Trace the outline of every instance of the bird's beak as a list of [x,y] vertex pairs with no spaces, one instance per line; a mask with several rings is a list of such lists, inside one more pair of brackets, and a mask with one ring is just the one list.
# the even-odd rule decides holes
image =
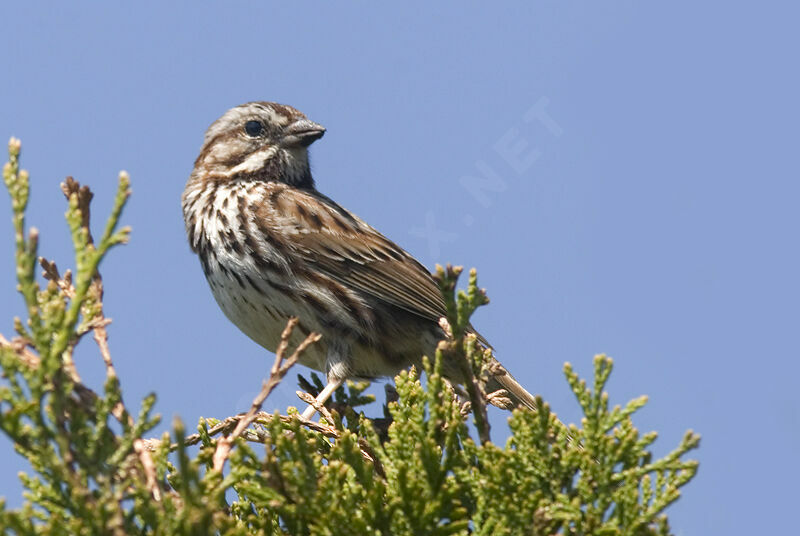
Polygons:
[[326,130],[323,126],[304,118],[297,120],[285,128],[283,137],[281,140],[281,144],[288,147],[294,147],[299,146],[306,147],[323,136]]

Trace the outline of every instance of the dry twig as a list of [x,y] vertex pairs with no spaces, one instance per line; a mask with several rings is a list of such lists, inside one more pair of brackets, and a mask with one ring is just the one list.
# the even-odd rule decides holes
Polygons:
[[293,317],[288,322],[281,336],[281,340],[276,353],[276,358],[271,370],[269,378],[263,382],[261,391],[254,399],[250,409],[244,416],[240,417],[233,431],[228,435],[218,440],[213,459],[213,470],[221,471],[230,453],[233,443],[256,418],[264,401],[285,376],[288,371],[297,361],[302,353],[312,344],[320,339],[321,335],[313,332],[306,337],[289,357],[285,359],[285,354],[288,348],[290,336],[299,319]]
[[148,450],[143,439],[138,438],[134,441],[133,446],[134,450],[138,456],[146,476],[146,483],[151,492],[154,500],[158,502],[161,500],[161,493],[157,483],[155,465],[152,459],[150,450]]
[[318,402],[316,398],[310,394],[306,392],[300,391],[296,391],[296,395],[304,402],[314,407],[314,408],[326,421],[330,423],[334,422],[333,416],[327,408],[322,403]]

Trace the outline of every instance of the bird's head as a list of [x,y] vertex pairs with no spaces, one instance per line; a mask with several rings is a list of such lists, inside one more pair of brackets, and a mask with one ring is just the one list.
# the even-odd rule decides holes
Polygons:
[[269,102],[251,102],[230,109],[210,126],[206,133],[203,146],[195,164],[195,171],[211,175],[217,179],[248,180],[276,180],[298,187],[313,187],[308,158],[308,146],[325,134],[325,128],[311,121],[300,111],[290,106]]

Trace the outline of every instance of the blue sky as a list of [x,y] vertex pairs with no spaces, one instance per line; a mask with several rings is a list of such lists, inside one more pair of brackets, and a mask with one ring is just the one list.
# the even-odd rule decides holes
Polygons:
[[[42,232],[41,253],[67,268],[71,256],[58,183],[70,174],[94,188],[96,219],[107,213],[119,169],[130,172],[134,193],[123,220],[134,228],[131,244],[114,252],[102,266],[113,353],[129,405],[155,390],[166,423],[179,414],[192,427],[199,416],[222,417],[246,409],[273,359],[222,317],[185,239],[179,199],[206,127],[229,107],[251,100],[274,100],[296,106],[329,130],[311,151],[319,189],[356,213],[429,265],[448,262],[476,267],[493,303],[476,315],[475,323],[521,382],[546,398],[565,421],[579,417],[561,370],[566,360],[587,376],[594,353],[607,352],[617,363],[609,387],[614,404],[648,393],[651,402],[635,419],[641,430],[659,430],[658,455],[674,447],[688,427],[702,434],[700,473],[670,513],[677,534],[765,533],[785,528],[778,513],[795,507],[800,414],[797,347],[800,258],[797,247],[798,159],[797,9],[774,3],[673,2],[661,5],[628,1],[609,4],[536,2],[499,5],[444,4],[385,8],[363,2],[307,6],[234,2],[198,8],[192,3],[143,3],[85,8],[30,2],[4,3],[0,36],[0,138],[21,137],[24,167],[31,171],[33,192],[28,221]],[[0,330],[8,336],[22,308],[14,287],[8,202],[0,203]],[[20,458],[0,439],[0,493],[18,505]],[[88,344],[76,359],[90,382],[101,379],[101,363]],[[269,408],[298,404],[288,382],[266,403]],[[502,438],[504,414],[493,415],[496,437]]]

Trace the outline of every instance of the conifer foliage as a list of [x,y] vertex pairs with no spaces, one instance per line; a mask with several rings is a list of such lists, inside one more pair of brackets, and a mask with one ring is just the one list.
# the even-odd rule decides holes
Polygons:
[[[11,510],[0,498],[0,526],[5,534],[336,535],[467,535],[529,534],[670,535],[665,511],[697,471],[697,462],[685,459],[686,452],[699,446],[699,437],[690,431],[670,454],[654,461],[649,449],[657,433],[639,433],[631,416],[647,402],[645,396],[611,408],[604,388],[612,370],[612,360],[601,355],[594,357],[594,377],[588,385],[566,363],[564,375],[584,414],[580,426],[564,425],[541,399],[536,412],[515,410],[509,420],[511,435],[504,446],[492,443],[486,404],[504,405],[504,392],[483,392],[488,358],[468,329],[470,314],[488,301],[471,271],[466,291],[455,291],[460,269],[439,267],[437,277],[448,305],[451,336],[420,369],[401,373],[380,419],[364,415],[377,409],[364,384],[348,383],[321,412],[320,422],[304,421],[293,408],[285,414],[261,412],[261,405],[306,347],[316,341],[314,333],[297,348],[288,348],[294,322],[290,322],[269,377],[248,412],[220,420],[200,418],[196,433],[187,435],[181,422],[174,422],[172,435],[150,437],[160,418],[153,413],[155,395],[138,402],[135,414],[124,400],[109,348],[103,304],[103,284],[97,268],[112,248],[129,240],[129,229],[117,225],[130,192],[128,176],[122,172],[109,219],[97,240],[90,231],[90,190],[69,178],[61,185],[67,199],[66,219],[75,249],[74,269],[61,272],[54,262],[38,257],[38,231],[26,228],[25,213],[30,191],[29,174],[19,168],[20,142],[12,138],[3,177],[11,198],[17,279],[28,319],[16,320],[14,337],[0,337],[0,431],[30,463],[30,470],[19,475],[26,490],[23,506]],[[71,355],[89,334],[106,369],[106,381],[96,390],[84,383]],[[441,359],[461,359],[468,380],[460,397],[441,375]],[[322,386],[318,378],[301,382],[306,400]]]

